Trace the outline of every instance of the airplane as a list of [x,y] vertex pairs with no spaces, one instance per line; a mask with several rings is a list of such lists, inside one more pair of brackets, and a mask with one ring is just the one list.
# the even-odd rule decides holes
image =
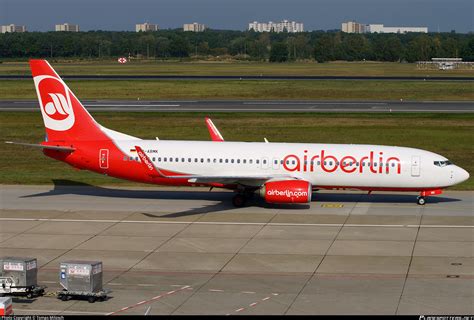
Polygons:
[[144,140],[106,128],[96,122],[73,93],[46,60],[29,60],[46,132],[46,139],[39,144],[19,143],[24,145],[41,148],[46,156],[66,163],[76,168],[122,179],[151,184],[181,186],[209,186],[234,190],[233,206],[243,207],[247,200],[255,194],[260,195],[267,203],[286,204],[311,202],[313,190],[334,189],[373,191],[418,192],[417,203],[424,206],[426,197],[441,194],[443,189],[469,179],[469,173],[439,154],[414,148],[378,145],[253,142],[226,142],[211,121],[206,124],[211,127],[211,137],[221,142],[205,141]]

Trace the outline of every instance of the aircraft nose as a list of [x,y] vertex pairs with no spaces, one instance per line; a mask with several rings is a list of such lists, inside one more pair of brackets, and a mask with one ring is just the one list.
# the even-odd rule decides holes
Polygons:
[[470,175],[467,171],[462,168],[458,167],[455,173],[455,178],[457,181],[457,183],[460,183],[466,181],[468,178],[469,180]]

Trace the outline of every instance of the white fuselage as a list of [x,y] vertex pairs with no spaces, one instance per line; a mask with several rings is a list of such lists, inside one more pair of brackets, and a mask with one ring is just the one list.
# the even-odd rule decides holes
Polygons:
[[[431,152],[413,148],[372,145],[362,145],[287,143],[231,142],[174,141],[140,140],[140,146],[157,167],[173,172],[208,176],[237,175],[291,175],[308,181],[315,187],[329,187],[389,189],[410,189],[443,188],[463,181],[469,177],[468,173],[460,167],[451,164],[443,166],[435,165],[435,161],[448,161],[445,157]],[[126,161],[139,159],[133,150],[138,141],[115,141],[118,147],[130,158]]]

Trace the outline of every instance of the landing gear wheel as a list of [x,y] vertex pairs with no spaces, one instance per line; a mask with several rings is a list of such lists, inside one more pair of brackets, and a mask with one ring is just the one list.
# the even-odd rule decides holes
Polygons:
[[96,298],[94,297],[89,297],[88,300],[89,303],[94,303],[96,300]]
[[67,295],[61,295],[60,298],[60,300],[65,301],[69,300]]
[[419,196],[418,198],[417,196],[417,204],[420,205],[425,205],[426,201],[424,197],[423,196]]
[[235,207],[242,207],[244,206],[246,201],[246,197],[243,195],[241,194],[237,194],[233,197],[232,202]]

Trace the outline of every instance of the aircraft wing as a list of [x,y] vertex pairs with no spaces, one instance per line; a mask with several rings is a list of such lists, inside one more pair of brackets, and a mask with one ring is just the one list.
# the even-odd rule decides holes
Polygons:
[[76,150],[77,149],[69,147],[61,146],[47,145],[39,144],[23,143],[19,142],[5,141],[5,143],[10,144],[21,145],[30,147],[34,147],[38,148],[54,150],[59,151],[68,152],[72,152]]
[[225,141],[223,137],[217,128],[209,117],[206,117],[205,119],[208,130],[211,137],[212,141],[221,142]]
[[259,187],[269,180],[297,180],[299,178],[288,175],[256,175],[234,176],[214,176],[192,175],[168,175],[158,168],[153,163],[145,153],[139,146],[135,146],[135,149],[142,163],[146,168],[151,176],[172,179],[187,179],[191,183],[201,183],[205,184],[216,183],[228,185],[237,184],[252,187]]

